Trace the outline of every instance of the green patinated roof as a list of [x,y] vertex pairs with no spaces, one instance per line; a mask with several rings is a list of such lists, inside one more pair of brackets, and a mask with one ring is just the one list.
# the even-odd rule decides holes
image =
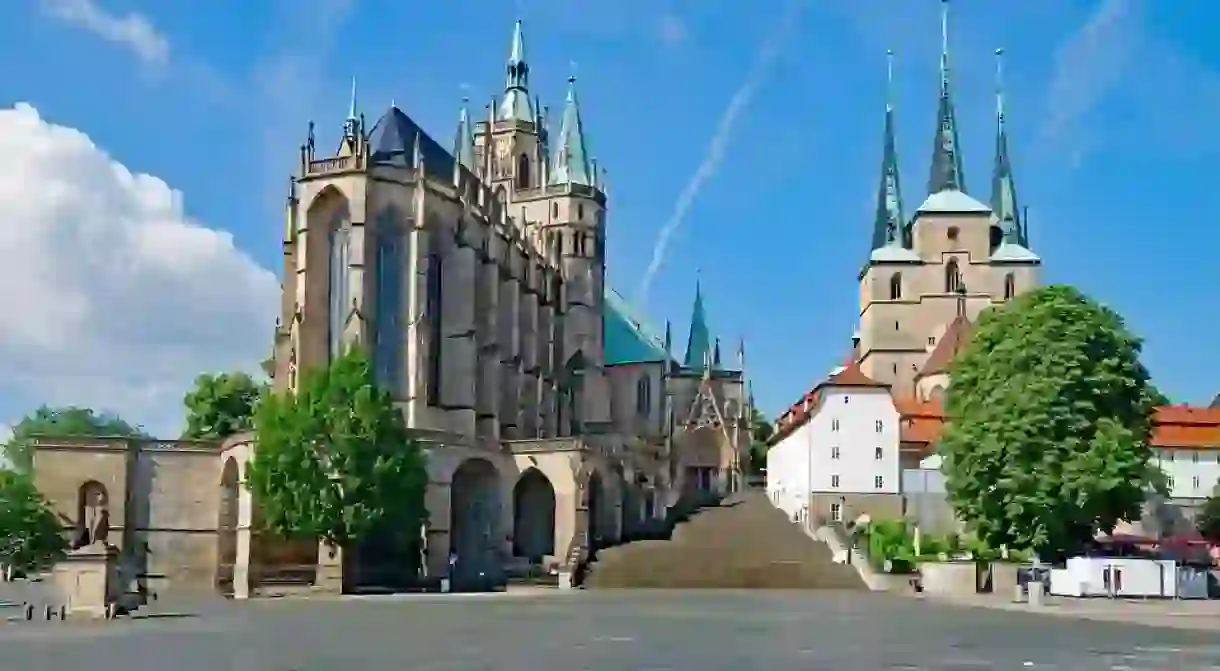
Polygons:
[[665,362],[671,359],[665,350],[663,343],[646,329],[639,320],[635,318],[625,300],[612,289],[607,288],[603,305],[603,315],[604,361],[606,365],[616,365],[638,363]]
[[706,316],[701,289],[701,284],[697,282],[685,357],[683,366],[689,369],[702,370],[707,367],[711,357],[712,340]]

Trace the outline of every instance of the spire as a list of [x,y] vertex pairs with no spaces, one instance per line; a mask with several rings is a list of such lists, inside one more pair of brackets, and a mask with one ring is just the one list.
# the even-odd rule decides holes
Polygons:
[[958,130],[950,92],[949,63],[949,39],[948,34],[949,0],[941,0],[942,12],[942,48],[940,64],[940,88],[937,118],[937,127],[933,149],[928,188],[930,194],[951,190],[965,191],[964,173],[959,143]]
[[664,343],[664,347],[667,354],[672,353],[672,326],[670,321],[666,320],[665,326]]
[[893,51],[887,51],[887,87],[882,160],[872,243],[872,249],[903,245],[902,228],[905,222],[901,192],[894,124],[893,91]]
[[712,360],[712,364],[715,368],[719,369],[721,365],[721,349],[719,336],[714,341]]
[[474,142],[472,128],[468,111],[469,98],[464,97],[460,111],[458,125],[455,136],[453,155],[459,164],[473,173],[475,169],[474,164]]
[[550,185],[574,184],[593,186],[592,172],[585,141],[575,86],[575,77],[571,76],[558,139],[553,154],[553,166],[550,172]]
[[503,120],[514,120],[534,123],[536,121],[528,91],[529,69],[526,57],[522,23],[519,19],[515,24],[510,53],[506,66],[506,81],[504,98],[500,105],[498,119]]
[[344,138],[350,140],[355,138],[358,130],[359,121],[357,113],[357,84],[356,79],[353,75],[351,86],[349,110],[343,126]]
[[697,281],[695,295],[684,363],[685,368],[698,369],[706,366],[710,353],[710,332],[708,328],[701,289],[701,283]]
[[996,49],[996,135],[995,158],[992,185],[991,208],[1004,234],[1003,242],[1027,247],[1022,218],[1017,199],[1013,172],[1008,147],[1005,119],[1003,83],[1003,49]]

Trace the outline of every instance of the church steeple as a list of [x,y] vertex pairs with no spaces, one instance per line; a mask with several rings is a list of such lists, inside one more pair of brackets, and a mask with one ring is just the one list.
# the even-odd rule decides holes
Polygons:
[[690,369],[699,370],[709,366],[711,353],[711,342],[710,331],[708,327],[701,289],[701,283],[697,281],[689,333],[683,367]]
[[960,150],[959,137],[954,108],[951,96],[949,59],[949,0],[942,0],[942,49],[940,61],[940,87],[937,117],[937,128],[933,148],[928,187],[929,194],[952,190],[966,191],[962,157]]
[[596,186],[596,182],[586,145],[575,85],[575,77],[569,77],[569,86],[558,139],[552,157],[553,163],[549,176],[551,185],[574,184],[589,186]]
[[894,123],[894,115],[892,95],[893,79],[893,51],[888,51],[887,56],[887,87],[882,159],[872,240],[872,250],[890,246],[903,246],[903,228],[905,224],[899,174]]
[[1003,84],[1003,49],[996,49],[996,136],[995,155],[992,182],[991,208],[1003,232],[1003,242],[1028,247],[1022,214],[1018,204],[1013,171],[1008,146],[1005,119]]
[[506,77],[505,94],[498,111],[498,120],[514,120],[534,123],[536,119],[531,103],[528,91],[529,73],[529,66],[526,59],[525,44],[523,34],[522,22],[518,20],[515,24],[509,58],[506,65]]

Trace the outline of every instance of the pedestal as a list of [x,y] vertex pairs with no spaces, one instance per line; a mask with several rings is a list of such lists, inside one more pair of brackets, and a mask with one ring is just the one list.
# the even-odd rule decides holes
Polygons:
[[101,543],[95,543],[72,551],[53,567],[53,584],[68,614],[97,618],[106,618],[108,604],[114,602],[119,595],[118,562],[119,551],[116,547]]

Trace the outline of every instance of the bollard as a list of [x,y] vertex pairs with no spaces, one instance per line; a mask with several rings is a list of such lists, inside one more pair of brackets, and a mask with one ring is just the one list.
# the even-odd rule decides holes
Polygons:
[[1028,585],[1028,602],[1031,608],[1041,607],[1043,600],[1043,586],[1039,580],[1039,582],[1031,581]]
[[1018,584],[1014,586],[1014,590],[1013,603],[1021,603],[1025,601],[1025,590],[1024,586],[1018,583]]

